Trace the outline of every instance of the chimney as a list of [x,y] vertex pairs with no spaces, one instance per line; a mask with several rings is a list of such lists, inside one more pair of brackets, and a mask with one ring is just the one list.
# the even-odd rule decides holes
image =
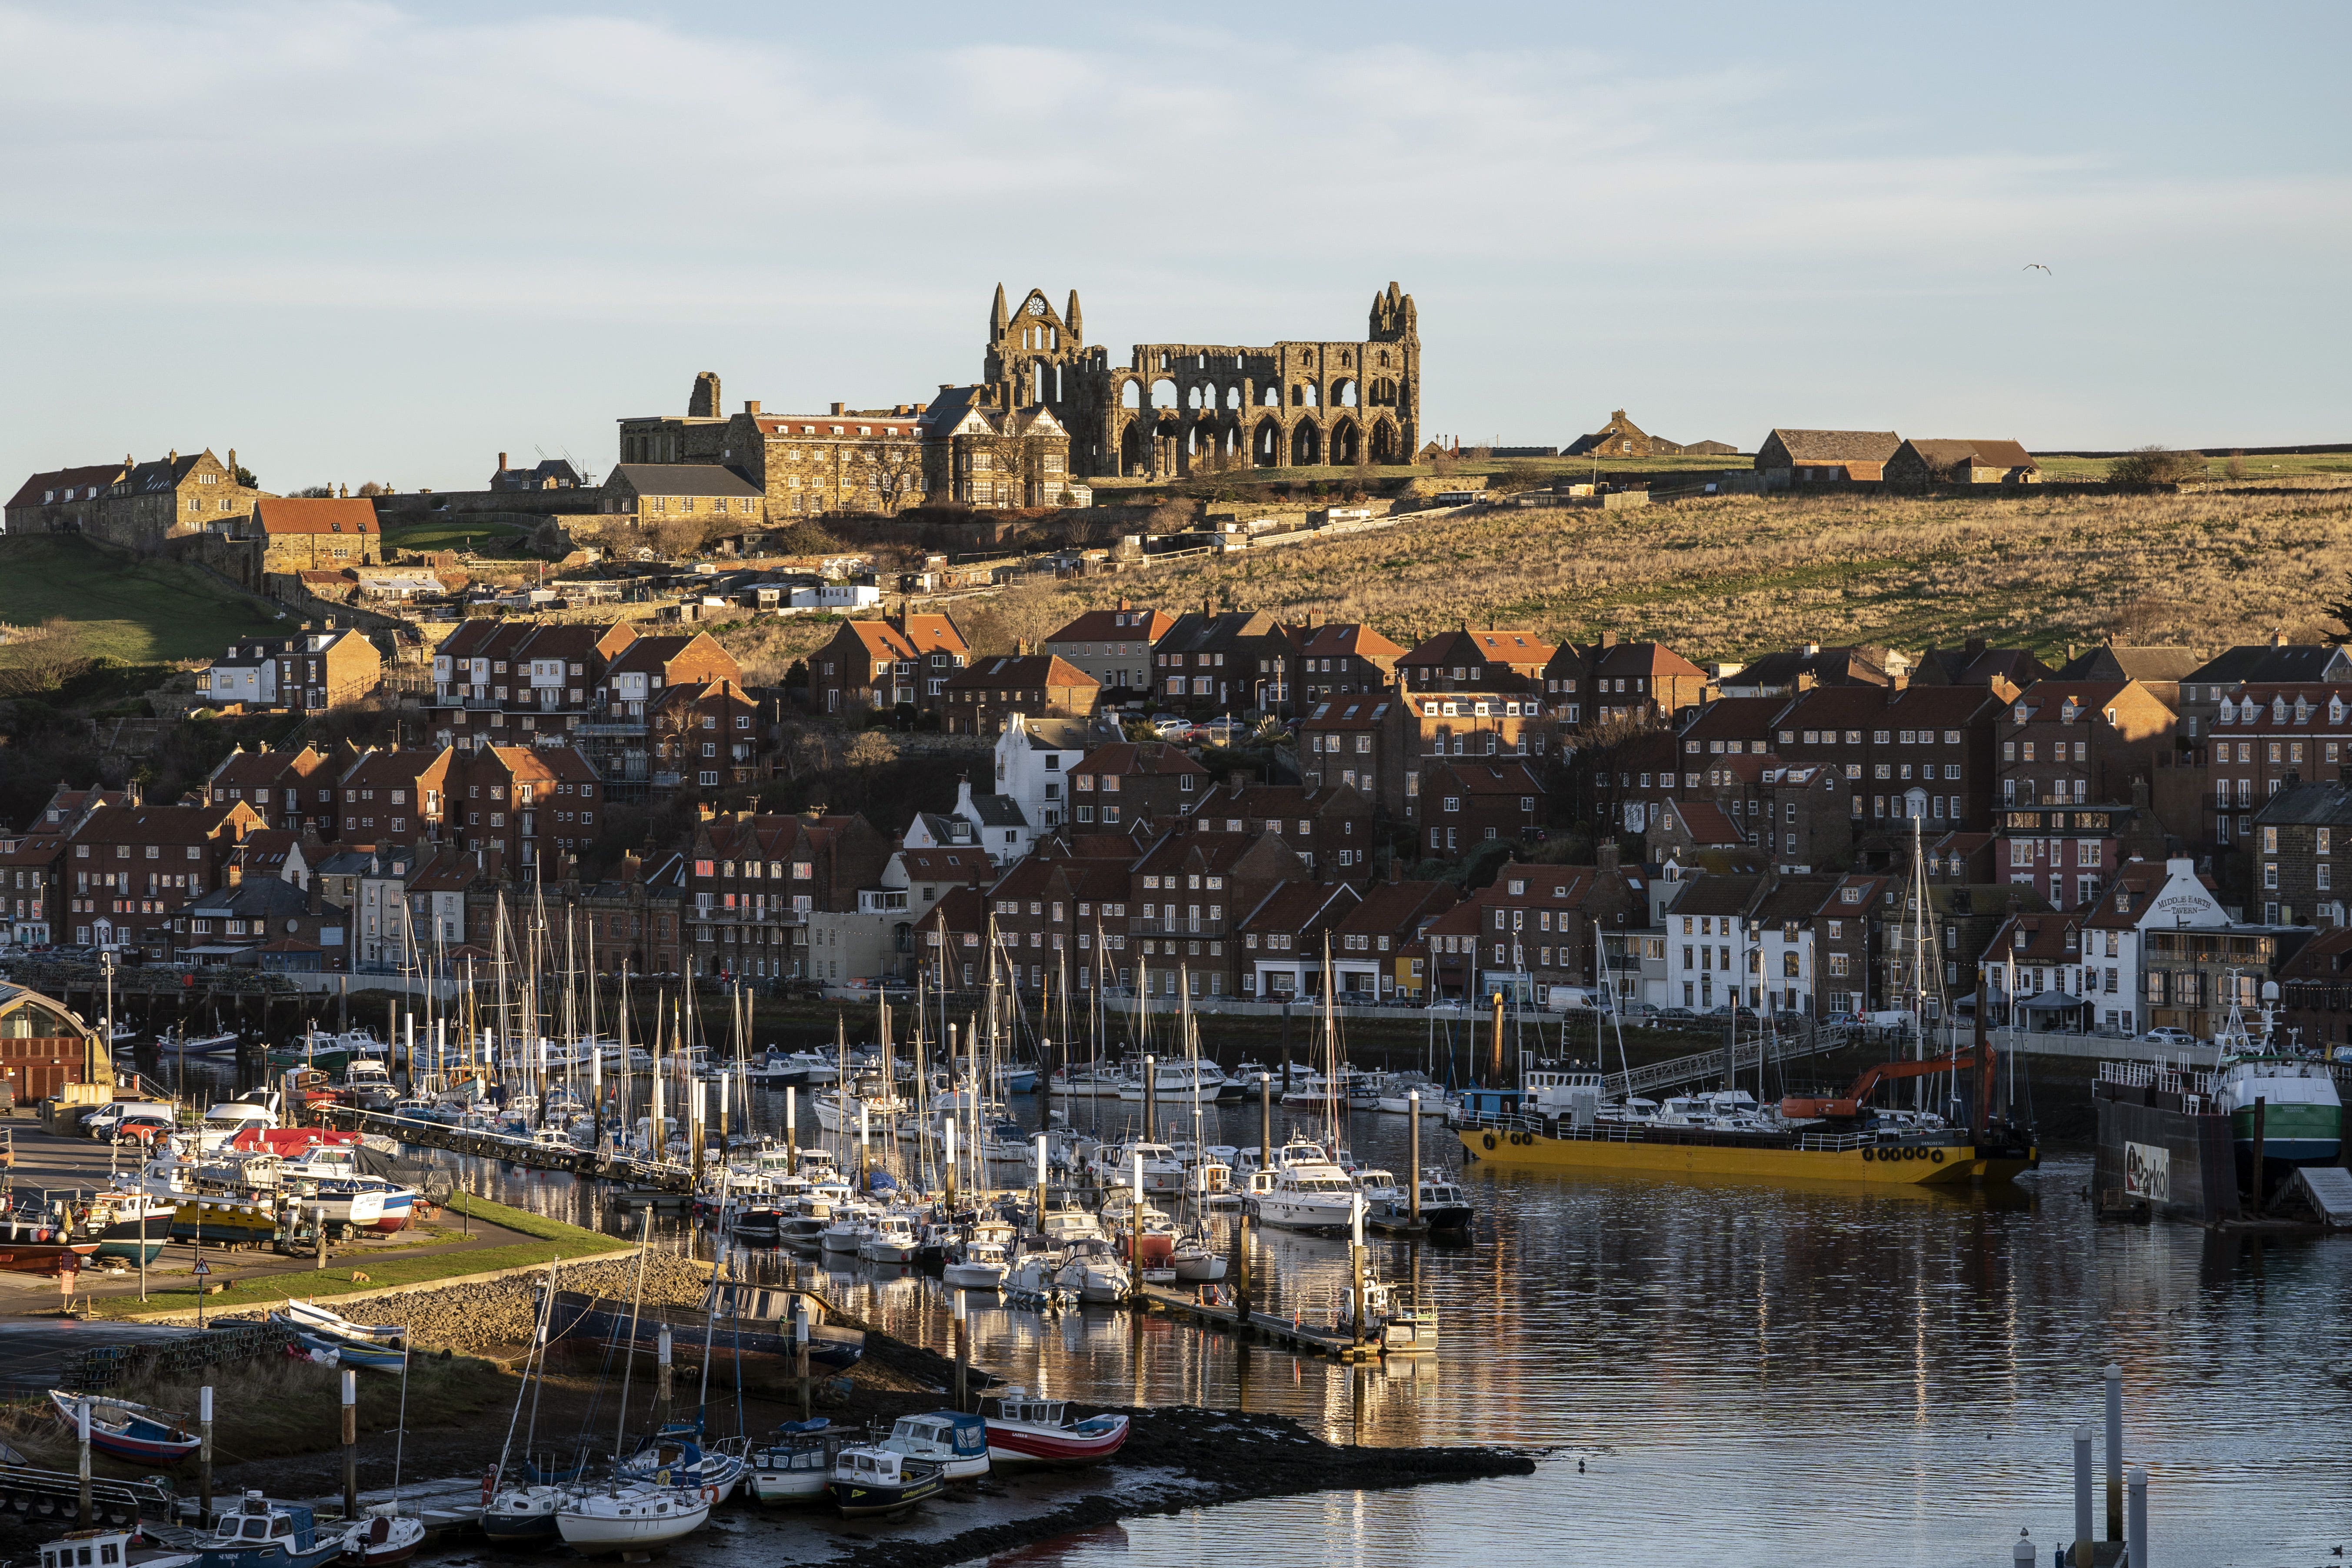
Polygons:
[[498,455],[498,470],[502,473],[509,468],[509,456],[507,452],[501,450]]
[[1397,885],[1402,879],[1401,860],[1395,854],[1391,853],[1389,858],[1388,868],[1388,879],[1391,885]]
[[1597,845],[1595,850],[1595,863],[1598,869],[1604,871],[1618,871],[1621,868],[1621,852],[1619,844],[1612,838],[1604,840]]
[[242,876],[242,865],[233,861],[225,868],[224,873],[226,885],[231,888],[241,887]]
[[2275,629],[2272,635],[2271,645],[2275,647],[2287,646],[2288,639],[2283,628]]
[[2131,786],[2132,805],[2137,808],[2144,811],[2149,808],[2151,801],[2151,785],[2145,774],[2134,776]]
[[830,414],[835,416],[840,416],[845,415],[845,404],[835,402],[830,405]]
[[236,448],[227,449],[226,465],[230,474],[232,482],[235,482],[235,476],[237,468]]
[[1603,630],[1599,634],[1597,646],[1603,648],[1614,647],[1618,641],[1618,634],[1613,630]]

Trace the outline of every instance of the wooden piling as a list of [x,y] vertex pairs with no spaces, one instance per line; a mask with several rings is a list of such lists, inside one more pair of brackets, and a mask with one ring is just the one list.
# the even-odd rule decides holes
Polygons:
[[356,1373],[345,1368],[341,1375],[341,1440],[343,1447],[343,1512],[345,1520],[356,1520],[359,1516],[357,1470]]
[[1408,1093],[1409,1152],[1407,1180],[1409,1197],[1409,1223],[1417,1234],[1421,1225],[1421,1138],[1420,1134],[1421,1101],[1420,1092],[1416,1089]]
[[214,1454],[213,1424],[214,1386],[208,1384],[199,1389],[199,1462],[200,1510],[208,1520],[213,1510],[213,1467]]
[[78,1528],[86,1531],[93,1528],[92,1480],[90,1431],[91,1415],[89,1397],[85,1395],[77,1402],[76,1414],[79,1461]]
[[2111,1363],[2105,1368],[2105,1428],[2107,1468],[2107,1531],[2109,1541],[2122,1541],[2124,1532],[2122,1437],[2122,1373],[2119,1364]]
[[955,1290],[953,1305],[955,1353],[955,1408],[960,1413],[966,1411],[968,1400],[969,1338],[966,1296],[965,1290],[960,1288]]

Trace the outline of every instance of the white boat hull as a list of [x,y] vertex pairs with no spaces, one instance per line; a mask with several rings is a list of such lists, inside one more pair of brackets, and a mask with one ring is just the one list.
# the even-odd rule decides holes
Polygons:
[[969,1289],[997,1290],[1002,1289],[1010,1272],[1004,1266],[998,1264],[950,1263],[942,1268],[942,1282],[950,1287]]
[[630,1494],[596,1494],[569,1500],[558,1512],[558,1530],[565,1543],[586,1554],[637,1551],[683,1538],[707,1522],[713,1502],[701,1493],[649,1487]]

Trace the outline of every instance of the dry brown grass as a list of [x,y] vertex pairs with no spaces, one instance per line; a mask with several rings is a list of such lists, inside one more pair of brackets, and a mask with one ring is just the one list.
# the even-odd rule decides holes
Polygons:
[[2285,489],[2175,496],[2061,496],[1946,500],[1859,496],[1850,500],[1728,498],[1622,512],[1535,510],[1414,525],[1318,544],[1114,577],[1023,588],[1004,598],[1006,618],[1044,626],[1124,595],[1179,611],[1202,602],[1370,623],[1403,645],[1456,625],[1528,626],[1557,637],[1589,637],[1601,630],[1665,641],[1694,659],[1738,659],[1801,641],[1946,647],[1971,634],[2053,652],[2126,628],[2131,639],[2210,647],[2265,637],[2274,629],[2306,639],[2336,627],[2324,610],[2352,574],[2352,485],[2317,478]]

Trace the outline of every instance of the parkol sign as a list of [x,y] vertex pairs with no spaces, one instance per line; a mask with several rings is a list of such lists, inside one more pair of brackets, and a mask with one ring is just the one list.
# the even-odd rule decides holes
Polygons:
[[2125,1145],[2125,1194],[2160,1204],[2169,1200],[2169,1152],[2165,1147],[2126,1142]]

